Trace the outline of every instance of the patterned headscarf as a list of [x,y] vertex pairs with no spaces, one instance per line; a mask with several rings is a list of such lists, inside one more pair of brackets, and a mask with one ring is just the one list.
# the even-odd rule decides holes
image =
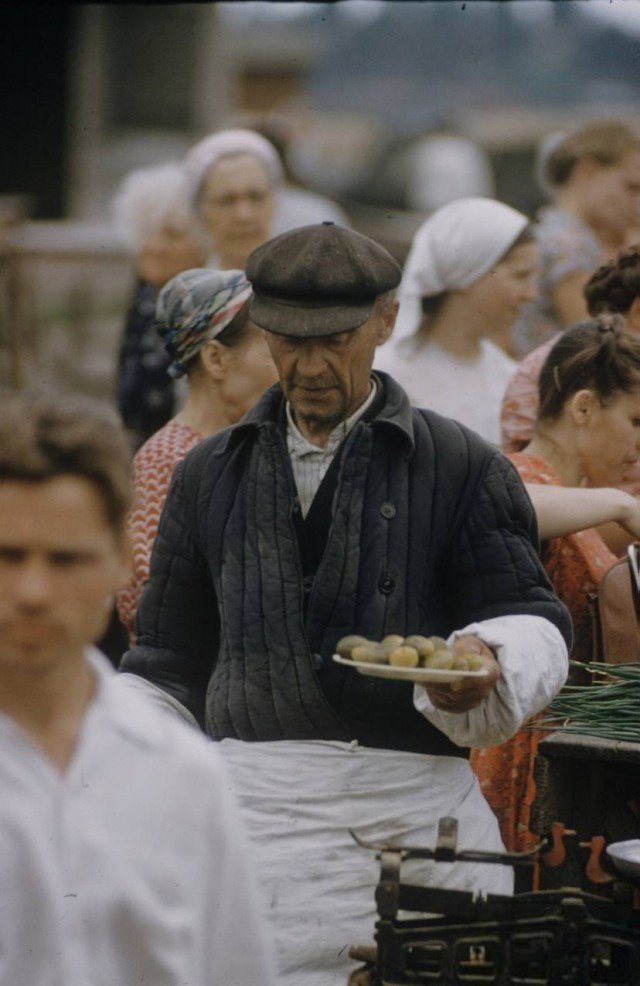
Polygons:
[[167,371],[172,378],[184,375],[189,363],[205,343],[216,338],[231,321],[251,295],[251,286],[242,271],[232,270],[191,269],[183,272],[170,280],[161,290],[156,305],[156,327],[164,341],[166,350],[173,360]]

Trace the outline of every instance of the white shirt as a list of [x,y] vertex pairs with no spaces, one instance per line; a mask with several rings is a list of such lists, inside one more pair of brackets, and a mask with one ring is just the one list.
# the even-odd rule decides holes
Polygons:
[[248,873],[249,855],[238,829],[238,819],[219,754],[213,745],[128,690],[96,650],[86,652],[97,681],[96,694],[85,716],[75,754],[63,775],[6,714],[0,717],[0,984],[10,986],[241,986],[274,984],[269,946],[257,910],[256,891]]
[[517,367],[516,363],[491,341],[481,340],[479,357],[475,359],[464,359],[453,355],[432,340],[418,347],[412,337],[396,343],[392,340],[377,351],[375,368],[389,373],[405,390],[412,406],[430,409],[456,420],[480,434],[484,439],[498,446],[500,442],[500,409],[505,390]]
[[287,445],[303,517],[306,516],[317,491],[334,458],[340,444],[366,412],[375,399],[377,388],[373,381],[370,394],[363,404],[347,419],[339,424],[330,434],[325,446],[320,447],[307,440],[298,429],[293,419],[290,404],[286,404],[287,434]]

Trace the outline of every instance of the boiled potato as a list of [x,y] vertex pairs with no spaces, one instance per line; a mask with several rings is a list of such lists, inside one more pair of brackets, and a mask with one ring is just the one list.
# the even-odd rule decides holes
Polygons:
[[336,646],[336,651],[342,658],[347,659],[352,658],[352,651],[354,647],[368,644],[367,639],[362,636],[356,635],[349,635],[342,638],[341,639]]
[[351,650],[351,657],[353,661],[366,663],[379,664],[387,664],[387,654],[384,648],[380,644],[368,642],[364,644],[358,645]]
[[393,650],[402,646],[404,642],[404,638],[402,636],[395,634],[389,634],[383,638],[381,645],[389,656]]
[[435,650],[441,650],[448,649],[448,645],[444,638],[437,636],[432,636],[428,639],[432,642]]
[[435,646],[429,638],[419,635],[412,635],[404,639],[404,645],[407,646],[413,647],[417,650],[422,662],[435,651]]
[[450,650],[442,648],[435,651],[425,659],[425,667],[430,669],[451,670],[454,664],[454,655]]
[[484,659],[482,655],[477,653],[469,653],[464,655],[468,663],[469,669],[471,671],[476,671],[484,669]]
[[413,647],[403,645],[397,647],[389,654],[388,661],[391,666],[414,668],[418,666],[420,658],[417,649]]
[[453,670],[460,671],[469,671],[469,663],[468,659],[466,655],[455,655],[453,663]]

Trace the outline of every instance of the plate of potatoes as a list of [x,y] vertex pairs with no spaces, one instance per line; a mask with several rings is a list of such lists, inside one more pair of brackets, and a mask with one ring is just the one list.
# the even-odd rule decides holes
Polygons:
[[338,643],[332,659],[337,663],[350,667],[365,675],[420,683],[431,682],[445,683],[486,676],[487,672],[482,656],[476,653],[454,654],[443,638],[435,636],[412,635],[405,637],[395,634],[389,634],[379,643],[357,635],[344,636]]

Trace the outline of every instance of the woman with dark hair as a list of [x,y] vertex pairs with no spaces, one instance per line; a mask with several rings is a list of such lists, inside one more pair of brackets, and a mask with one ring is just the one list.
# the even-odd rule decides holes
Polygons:
[[499,410],[503,392],[516,366],[506,351],[510,329],[521,306],[536,293],[537,251],[526,217],[512,208],[492,199],[471,198],[454,201],[435,212],[416,233],[400,287],[400,308],[393,340],[379,351],[376,366],[394,376],[407,392],[413,405],[427,407],[463,423],[494,444],[499,444]]
[[583,292],[584,286],[593,270],[625,247],[640,221],[640,134],[622,120],[603,119],[588,123],[575,131],[553,140],[542,163],[543,181],[553,198],[553,205],[541,210],[535,230],[541,253],[542,275],[539,295],[524,309],[514,329],[518,353],[523,357],[567,326],[585,318],[587,314]]
[[[540,373],[538,418],[532,440],[523,452],[510,455],[530,493],[545,485],[560,493],[559,487],[572,487],[562,491],[567,497],[549,497],[554,511],[564,500],[568,516],[556,529],[562,535],[543,542],[541,557],[555,591],[570,611],[574,627],[573,660],[590,661],[594,650],[588,599],[616,559],[594,527],[611,520],[625,521],[628,529],[640,535],[640,506],[635,498],[617,489],[603,489],[619,482],[640,455],[640,337],[622,330],[620,321],[606,316],[572,327],[556,341]],[[539,735],[523,730],[505,745],[472,753],[472,762],[484,793],[499,820],[505,844],[512,849],[524,849],[528,839],[529,814],[535,791],[532,771]],[[599,489],[575,489],[582,486],[603,487]]]
[[[584,296],[589,315],[614,314],[621,316],[628,331],[640,334],[640,247],[635,246],[621,252],[615,259],[599,267],[584,286]],[[531,353],[520,363],[506,389],[501,412],[502,446],[506,453],[521,451],[533,437],[538,408],[538,392],[540,371],[552,348],[559,338],[560,333]]]
[[130,582],[117,596],[120,619],[131,635],[141,591],[148,576],[151,550],[174,466],[202,439],[236,422],[276,380],[276,371],[262,333],[248,318],[248,306],[251,289],[242,271],[188,270],[169,281],[160,293],[156,309],[157,328],[164,340],[170,359],[169,373],[173,378],[186,376],[189,394],[181,411],[143,445],[134,458],[133,471],[134,506],[128,522],[133,551],[133,570]]

